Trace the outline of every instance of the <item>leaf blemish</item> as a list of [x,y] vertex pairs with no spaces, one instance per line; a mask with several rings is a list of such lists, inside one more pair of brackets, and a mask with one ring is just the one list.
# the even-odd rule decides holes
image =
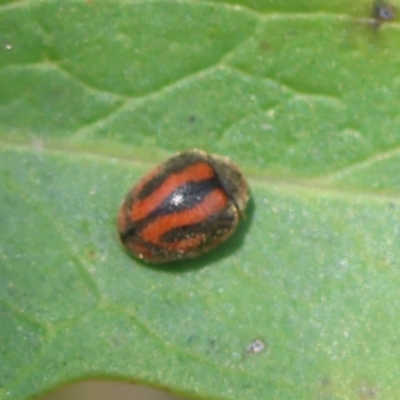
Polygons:
[[261,51],[268,52],[271,48],[270,44],[266,41],[264,40],[259,43],[259,48]]
[[256,339],[247,346],[246,350],[246,354],[258,354],[262,352],[266,349],[266,345],[262,340],[258,339]]
[[382,23],[393,21],[396,17],[397,13],[396,12],[396,8],[391,4],[384,2],[375,2],[373,5],[372,16],[374,20],[374,23],[375,27],[379,27]]

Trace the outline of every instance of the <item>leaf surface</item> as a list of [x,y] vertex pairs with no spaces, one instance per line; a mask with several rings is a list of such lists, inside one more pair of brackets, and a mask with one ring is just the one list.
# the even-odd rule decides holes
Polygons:
[[[209,1],[1,1],[0,6],[0,269],[0,398],[15,400],[40,395],[68,382],[90,378],[122,379],[162,387],[177,393],[208,399],[335,399],[400,398],[398,363],[400,318],[399,283],[400,178],[398,173],[400,133],[399,25],[396,19],[381,24],[373,19],[373,5],[366,1]],[[118,207],[129,187],[151,168],[177,151],[199,148],[231,157],[247,175],[253,196],[245,220],[231,240],[201,258],[159,267],[146,266],[125,254],[118,242],[115,225]],[[258,338],[267,348],[253,355],[248,348]]]

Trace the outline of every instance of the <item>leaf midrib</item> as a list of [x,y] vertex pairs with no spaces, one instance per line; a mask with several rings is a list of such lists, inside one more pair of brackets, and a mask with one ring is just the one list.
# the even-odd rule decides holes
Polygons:
[[[386,203],[389,202],[396,204],[400,204],[400,199],[397,192],[380,191],[369,189],[362,189],[343,184],[339,188],[332,179],[329,183],[329,179],[340,176],[344,171],[348,172],[350,169],[357,168],[361,165],[368,163],[368,159],[325,175],[314,178],[300,178],[292,176],[288,177],[269,174],[252,171],[246,171],[246,167],[242,168],[245,172],[251,186],[256,187],[278,187],[282,192],[289,193],[292,197],[297,194],[301,197],[306,194],[314,197],[324,195],[324,197],[333,196],[338,198],[353,199],[369,201],[373,200]],[[121,157],[116,154],[97,153],[88,151],[85,147],[79,148],[73,143],[67,141],[62,143],[52,144],[46,143],[41,150],[35,149],[33,144],[27,144],[22,141],[6,140],[3,137],[0,141],[0,151],[4,150],[27,153],[34,155],[44,154],[51,156],[60,156],[67,157],[72,156],[95,160],[104,163],[139,167],[142,169],[150,169],[163,159],[155,160],[151,161],[144,157],[136,156],[132,158]],[[400,152],[397,148],[386,153]],[[374,154],[374,159],[378,156]]]

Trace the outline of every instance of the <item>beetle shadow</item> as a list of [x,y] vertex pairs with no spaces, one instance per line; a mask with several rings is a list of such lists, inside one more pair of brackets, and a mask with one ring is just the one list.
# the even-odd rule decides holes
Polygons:
[[252,197],[250,197],[245,213],[245,218],[239,222],[239,225],[231,237],[207,253],[195,258],[182,260],[159,264],[150,264],[140,260],[135,260],[143,266],[151,269],[160,270],[164,272],[176,274],[177,273],[183,273],[201,269],[207,266],[209,266],[227,257],[235,252],[242,247],[245,236],[252,223],[255,207],[255,203]]

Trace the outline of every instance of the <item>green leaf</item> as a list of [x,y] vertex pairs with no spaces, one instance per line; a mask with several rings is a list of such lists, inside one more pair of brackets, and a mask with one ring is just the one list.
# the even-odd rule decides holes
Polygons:
[[[395,21],[374,21],[372,1],[201,1],[1,1],[0,13],[0,399],[27,399],[68,383],[93,377],[130,380],[205,399],[336,399],[399,398],[400,265],[400,179],[398,175],[400,135],[399,23]],[[146,266],[125,254],[117,240],[115,223],[118,207],[128,189],[149,169],[177,151],[196,147],[231,157],[247,175],[253,196],[245,220],[227,243],[199,259],[158,267]],[[267,346],[255,355],[248,348],[257,339]]]

